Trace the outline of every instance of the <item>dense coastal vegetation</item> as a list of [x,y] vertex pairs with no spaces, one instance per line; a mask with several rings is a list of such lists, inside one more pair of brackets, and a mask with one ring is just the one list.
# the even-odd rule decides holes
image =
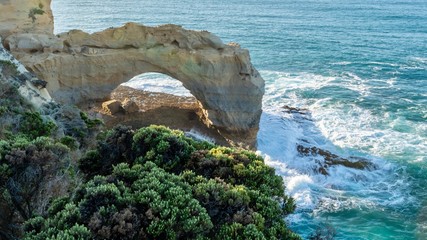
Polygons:
[[[284,217],[293,211],[295,206],[292,200],[284,194],[283,178],[276,175],[274,169],[266,165],[261,157],[250,151],[223,147],[186,137],[182,131],[174,130],[161,126],[151,126],[135,130],[124,126],[118,126],[110,130],[103,130],[100,121],[92,119],[75,108],[57,105],[48,106],[41,112],[35,109],[21,97],[17,89],[16,71],[12,63],[1,62],[0,107],[0,238],[5,239],[229,239],[300,239],[287,228]],[[66,118],[70,112],[79,117]]]

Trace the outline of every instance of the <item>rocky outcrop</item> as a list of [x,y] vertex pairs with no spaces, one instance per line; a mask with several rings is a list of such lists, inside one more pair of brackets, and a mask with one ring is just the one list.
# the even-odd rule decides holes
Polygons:
[[329,175],[328,170],[329,167],[338,165],[350,168],[362,170],[363,169],[375,169],[378,167],[367,159],[360,157],[351,156],[348,158],[343,158],[337,155],[325,150],[315,147],[309,147],[298,145],[297,150],[301,155],[306,156],[319,157],[323,158],[323,162],[318,161],[319,167],[316,171],[324,175]]
[[17,86],[19,92],[25,100],[36,108],[39,109],[53,103],[52,99],[49,93],[43,85],[44,81],[39,79],[35,76],[26,70],[26,68],[9,53],[0,42],[0,73],[1,81],[7,81],[11,82],[15,86]]
[[[255,140],[261,113],[261,104],[264,91],[264,81],[251,63],[248,50],[240,48],[238,44],[225,44],[216,36],[206,31],[190,31],[176,25],[165,25],[157,27],[148,27],[131,22],[119,28],[112,28],[93,34],[75,30],[55,36],[47,25],[53,25],[53,20],[47,23],[38,16],[33,24],[37,31],[29,33],[21,27],[8,31],[14,33],[8,35],[4,42],[7,47],[24,65],[38,76],[48,82],[47,89],[55,100],[62,103],[79,103],[89,100],[107,98],[113,89],[137,75],[148,72],[157,72],[166,74],[182,82],[198,101],[201,111],[201,117],[207,126],[212,127],[236,142],[252,145]],[[51,15],[49,0],[42,1],[46,16]],[[29,23],[23,16],[15,17],[17,25],[31,27],[22,23]],[[22,0],[17,2],[28,2],[27,8],[33,5],[33,0]]]

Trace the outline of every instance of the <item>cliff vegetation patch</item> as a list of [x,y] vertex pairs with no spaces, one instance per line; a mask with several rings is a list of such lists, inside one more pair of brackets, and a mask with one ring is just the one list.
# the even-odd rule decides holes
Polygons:
[[43,10],[44,6],[42,3],[38,3],[40,4],[36,7],[30,9],[29,12],[28,17],[31,18],[33,23],[36,21],[36,15],[42,15],[46,12]]

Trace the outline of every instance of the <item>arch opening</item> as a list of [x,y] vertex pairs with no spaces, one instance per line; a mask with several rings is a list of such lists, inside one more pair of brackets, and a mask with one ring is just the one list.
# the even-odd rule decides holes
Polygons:
[[[181,81],[162,73],[152,72],[148,72],[136,76],[118,86],[112,91],[107,101],[98,102],[96,107],[92,107],[91,111],[100,114],[109,128],[118,124],[127,125],[136,128],[148,126],[152,124],[168,126],[173,129],[178,129],[182,130],[189,136],[228,146],[227,140],[215,129],[207,127],[203,120],[203,116],[200,105],[196,97],[191,94],[190,90],[186,89]],[[111,114],[105,109],[105,102],[118,101],[123,108],[119,111]],[[128,109],[125,105],[134,105]]]
[[132,78],[128,81],[119,86],[125,86],[140,90],[149,92],[162,93],[183,97],[194,97],[188,89],[184,87],[184,85],[178,80],[168,75],[162,73],[152,72],[147,72],[149,73],[144,73],[136,76]]

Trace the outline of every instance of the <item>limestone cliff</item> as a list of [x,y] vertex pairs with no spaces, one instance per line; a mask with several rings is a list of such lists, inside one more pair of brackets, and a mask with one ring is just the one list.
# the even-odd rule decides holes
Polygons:
[[249,52],[236,44],[223,44],[219,38],[207,31],[190,31],[176,25],[165,25],[157,27],[148,27],[133,23],[129,23],[121,27],[107,29],[98,33],[90,34],[77,30],[55,36],[51,32],[47,35],[39,31],[35,33],[18,32],[7,36],[4,43],[10,50],[24,65],[38,76],[48,82],[47,89],[55,100],[65,103],[77,103],[88,100],[108,97],[109,93],[119,85],[137,75],[148,72],[157,72],[166,74],[180,81],[197,99],[201,108],[202,118],[207,125],[215,128],[228,138],[236,142],[252,144],[256,138],[261,112],[261,104],[264,91],[264,81],[250,62]]
[[53,17],[50,5],[52,0],[0,0],[0,36],[4,39],[8,36],[14,33],[23,33],[27,32],[53,34]]

